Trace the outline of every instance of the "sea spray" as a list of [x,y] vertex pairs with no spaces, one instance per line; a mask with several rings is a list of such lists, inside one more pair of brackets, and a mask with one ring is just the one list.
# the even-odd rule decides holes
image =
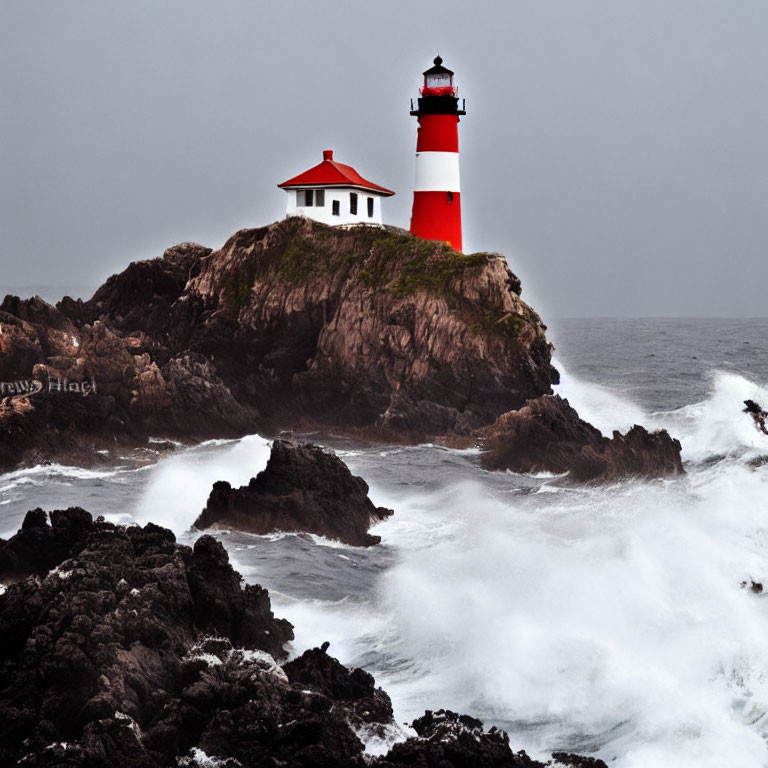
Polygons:
[[150,470],[148,482],[139,497],[131,516],[136,521],[142,524],[150,521],[172,529],[177,535],[186,532],[205,506],[213,484],[217,481],[224,480],[237,487],[245,484],[266,466],[270,450],[270,442],[254,434],[237,441],[212,441],[162,460]]
[[[768,602],[740,588],[740,580],[751,575],[759,579],[765,571],[761,530],[764,483],[753,471],[734,467],[690,488],[688,479],[655,484],[630,483],[577,495],[568,493],[523,498],[515,504],[479,499],[474,488],[459,488],[450,504],[442,498],[442,513],[465,520],[461,528],[419,550],[404,546],[400,562],[385,576],[378,607],[398,631],[391,650],[398,656],[417,660],[428,673],[416,681],[383,675],[383,682],[411,716],[431,700],[483,715],[512,729],[516,744],[578,747],[572,739],[589,737],[606,759],[618,754],[610,733],[626,721],[635,734],[656,734],[648,740],[684,739],[705,753],[739,724],[743,745],[760,736],[740,712],[748,701],[751,719],[768,708],[768,691],[762,670],[768,670]],[[742,516],[732,516],[733,505],[752,507]]]
[[613,430],[626,431],[637,423],[650,428],[648,414],[640,407],[627,398],[619,395],[602,386],[585,382],[566,370],[561,361],[553,360],[553,364],[560,371],[561,377],[560,384],[554,387],[555,393],[567,399],[572,407],[578,412],[580,417],[597,428],[605,435],[610,437]]
[[682,441],[684,460],[700,462],[726,456],[744,460],[768,455],[768,437],[757,430],[752,419],[744,411],[744,400],[751,399],[768,407],[768,387],[762,386],[740,375],[716,370],[711,375],[711,385],[710,394],[705,400],[685,406],[675,411],[656,416],[669,430]]
[[600,429],[605,435],[610,436],[613,430],[625,431],[635,424],[640,424],[649,429],[667,429],[671,435],[681,441],[683,460],[699,462],[718,459],[727,456],[744,459],[768,454],[768,437],[755,429],[752,419],[744,414],[744,400],[751,399],[768,407],[768,388],[735,373],[715,370],[709,374],[710,386],[707,398],[668,412],[647,412],[630,400],[623,398],[601,386],[586,383],[566,370],[558,363],[562,378],[555,391],[570,402],[582,418]]
[[[711,396],[696,408],[709,415],[708,428],[698,423],[695,409],[653,414],[653,427],[676,426],[690,454],[713,459],[713,466],[693,464],[685,477],[650,482],[628,481],[604,487],[567,486],[550,479],[536,482],[549,493],[531,493],[531,478],[474,472],[475,481],[461,480],[462,473],[443,472],[439,483],[429,470],[418,484],[419,450],[425,467],[433,467],[437,450],[431,446],[381,457],[381,472],[374,473],[379,503],[394,505],[397,514],[376,529],[396,557],[367,599],[280,601],[290,619],[305,627],[296,640],[305,645],[330,640],[345,663],[366,665],[393,697],[397,718],[407,721],[426,707],[447,706],[475,714],[510,730],[512,741],[542,756],[555,747],[595,752],[618,767],[764,766],[768,757],[768,600],[740,587],[743,579],[768,580],[765,471],[747,463],[755,448],[751,421],[731,399],[761,394],[745,378],[714,374]],[[579,382],[595,411],[619,419],[638,410],[633,404]],[[373,472],[373,464],[364,456],[348,456],[353,471]],[[473,456],[452,457],[472,468]],[[402,480],[407,477],[410,493],[403,493]]]

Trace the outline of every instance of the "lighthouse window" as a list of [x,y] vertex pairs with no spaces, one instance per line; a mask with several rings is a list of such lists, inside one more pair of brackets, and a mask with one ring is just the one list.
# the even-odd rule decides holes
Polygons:
[[350,193],[350,215],[357,215],[358,205],[358,197],[357,193]]
[[449,191],[448,193],[447,191],[447,201],[448,203],[452,203],[453,201],[453,192]]
[[306,207],[313,207],[313,190],[305,190],[303,193],[304,198],[303,205]]
[[332,215],[337,216],[341,215],[340,214],[340,201],[336,200],[332,200]]
[[427,87],[433,88],[442,87],[447,87],[451,85],[451,77],[447,74],[433,74],[427,76],[426,81]]
[[372,218],[374,214],[374,200],[372,197],[368,197],[367,200],[367,208],[368,218]]
[[319,207],[323,207],[325,203],[325,190],[315,190],[315,206]]

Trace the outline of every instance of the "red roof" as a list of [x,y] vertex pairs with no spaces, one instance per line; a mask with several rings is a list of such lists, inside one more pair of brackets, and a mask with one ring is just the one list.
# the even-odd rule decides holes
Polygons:
[[332,150],[324,150],[323,155],[323,162],[292,178],[291,178],[277,186],[284,189],[294,187],[317,186],[350,187],[360,188],[376,192],[384,196],[390,196],[396,193],[365,179],[351,167],[334,161]]

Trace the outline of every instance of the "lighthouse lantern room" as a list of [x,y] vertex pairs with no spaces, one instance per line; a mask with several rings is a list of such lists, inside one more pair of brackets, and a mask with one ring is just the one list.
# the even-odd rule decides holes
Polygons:
[[286,216],[303,216],[329,225],[354,224],[365,224],[382,225],[381,199],[395,194],[391,191],[365,179],[353,167],[333,161],[333,150],[324,150],[321,163],[277,186],[287,192]]
[[418,119],[416,158],[416,175],[410,232],[425,239],[445,241],[458,251],[462,250],[461,205],[459,163],[458,126],[460,116],[466,114],[464,105],[459,109],[458,89],[453,82],[454,72],[442,65],[442,59],[438,55],[434,60],[434,66],[425,71],[417,109],[411,108],[410,114]]

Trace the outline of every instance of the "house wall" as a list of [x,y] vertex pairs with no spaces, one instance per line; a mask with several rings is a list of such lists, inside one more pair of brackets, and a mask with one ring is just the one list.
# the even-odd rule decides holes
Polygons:
[[[317,189],[317,187],[307,187],[300,190],[292,189],[285,190],[287,197],[286,216],[303,216],[330,225],[352,224],[359,223],[382,224],[381,196],[362,190],[338,188],[325,188],[325,205],[321,207],[316,206],[306,207],[297,205],[297,195],[305,189]],[[351,215],[350,210],[350,192],[356,192],[358,196],[358,204],[357,215]],[[367,202],[369,197],[374,200],[373,217],[368,217]],[[334,200],[339,201],[340,215],[334,216],[332,212]]]

